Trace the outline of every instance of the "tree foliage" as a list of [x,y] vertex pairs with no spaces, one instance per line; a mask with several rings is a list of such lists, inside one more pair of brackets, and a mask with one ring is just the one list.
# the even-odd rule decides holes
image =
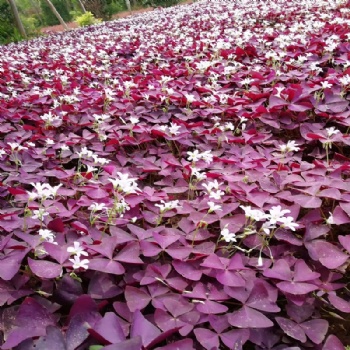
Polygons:
[[14,18],[10,7],[6,0],[0,0],[0,44],[5,44],[13,41],[17,41],[21,38],[17,31],[13,24],[14,22]]
[[[56,9],[66,23],[72,20],[72,18],[70,14],[70,11],[74,10],[74,9],[70,1],[64,0],[51,0]],[[60,24],[59,21],[54,14],[45,0],[41,0],[40,4],[43,15],[45,25],[49,25],[48,26]]]

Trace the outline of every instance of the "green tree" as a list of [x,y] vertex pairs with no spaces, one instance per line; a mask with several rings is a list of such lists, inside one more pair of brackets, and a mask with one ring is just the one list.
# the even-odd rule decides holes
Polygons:
[[10,5],[14,20],[15,23],[17,28],[19,31],[22,37],[26,38],[27,36],[27,35],[22,22],[20,18],[17,6],[15,2],[15,0],[8,0]]
[[21,38],[20,34],[16,27],[13,25],[14,21],[14,17],[9,4],[6,0],[0,0],[0,44],[6,44],[11,42],[20,40]]
[[[64,22],[68,22],[72,20],[71,16],[69,12],[69,6],[65,0],[41,0],[40,4],[42,12],[45,25],[51,26],[52,25],[62,24],[62,23],[55,13],[53,9],[54,8],[60,16]],[[51,2],[52,6],[50,4]]]

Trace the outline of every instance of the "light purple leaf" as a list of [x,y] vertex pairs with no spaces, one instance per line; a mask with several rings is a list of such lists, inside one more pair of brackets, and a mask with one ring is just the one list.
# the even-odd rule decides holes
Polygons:
[[276,278],[281,280],[290,281],[292,280],[292,272],[291,272],[289,264],[284,259],[280,259],[276,261],[275,262],[273,266],[273,267],[269,269],[264,271],[263,273],[265,277]]
[[348,236],[338,236],[338,239],[342,246],[349,252],[350,252],[350,235],[346,235]]
[[58,264],[53,262],[42,260],[34,260],[30,258],[28,258],[28,263],[30,268],[35,275],[41,278],[49,278],[47,279],[54,278],[55,278],[61,275],[62,269],[61,265]]
[[220,343],[218,335],[212,331],[202,328],[196,328],[195,330],[194,328],[194,333],[198,341],[205,349],[210,350],[214,348],[219,348]]
[[330,269],[334,269],[337,268],[343,264],[348,260],[349,256],[341,251],[341,250],[334,245],[330,243],[323,240],[314,240],[307,243],[306,246],[312,259],[319,260],[321,264]]
[[307,339],[304,330],[295,322],[291,320],[284,318],[280,317],[276,317],[275,319],[283,331],[289,336],[302,342],[302,343],[306,342]]
[[328,298],[328,299],[332,305],[333,306],[339,310],[346,313],[350,313],[350,302],[346,301],[343,299],[339,297],[333,292],[334,293],[329,293]]
[[300,282],[311,281],[320,277],[320,274],[311,270],[309,266],[306,264],[304,260],[298,259],[295,264],[294,267],[294,276],[293,278],[294,282]]
[[190,262],[185,262],[177,260],[174,260],[172,264],[176,271],[184,277],[191,280],[195,281],[199,281],[202,275],[202,274],[201,270],[192,263]]
[[121,275],[125,273],[125,269],[124,268],[119,262],[102,258],[95,258],[89,261],[89,269],[117,275]]
[[304,322],[299,326],[304,330],[304,331],[308,337],[312,342],[316,344],[320,344],[324,339],[327,333],[329,325],[328,321],[323,319],[312,319],[312,320]]
[[152,299],[149,294],[138,288],[130,286],[126,286],[125,291],[125,298],[128,306],[131,312],[135,312],[137,310],[141,310],[145,308],[149,303]]
[[121,327],[117,316],[112,312],[107,312],[102,319],[95,324],[94,329],[97,333],[103,337],[104,339],[113,344],[121,342],[125,340],[125,336],[123,331]]
[[331,334],[332,335],[329,335],[325,342],[323,347],[322,350],[345,350],[344,347],[344,345],[342,343],[335,335]]
[[141,336],[143,346],[147,347],[155,339],[161,334],[160,330],[154,325],[145,318],[139,310],[136,310],[133,315],[133,321],[132,321],[130,333],[131,337]]
[[11,280],[19,270],[22,260],[27,253],[28,253],[29,249],[23,249],[19,250],[15,250],[0,257],[0,278],[1,278],[6,281]]
[[167,345],[163,346],[160,348],[155,348],[154,350],[195,350],[193,346],[193,340],[191,339],[181,339],[183,340],[176,341]]
[[63,264],[69,258],[70,254],[71,253],[67,252],[67,246],[63,246],[61,245],[55,244],[48,242],[43,242],[44,249],[45,249],[48,254],[60,264]]
[[114,260],[121,262],[135,264],[143,264],[143,262],[140,258],[140,246],[138,242],[129,242],[124,248],[120,250],[114,258]]
[[260,312],[244,305],[241,309],[228,315],[228,320],[231,325],[238,328],[267,328],[273,326],[273,322]]
[[203,301],[199,301],[197,304],[196,309],[201,312],[205,314],[218,314],[223,313],[228,311],[228,307],[217,302],[210,300],[207,300]]
[[223,270],[225,271],[221,271],[216,274],[216,278],[219,282],[225,286],[238,287],[244,287],[246,284],[246,282],[239,273],[227,270]]
[[250,333],[249,329],[235,329],[221,334],[220,337],[222,341],[226,346],[230,348],[234,343],[235,349],[236,350],[243,350],[243,345],[248,341]]
[[299,283],[283,281],[285,282],[280,282],[275,285],[281,290],[281,291],[295,295],[303,295],[318,289],[318,286],[315,285],[310,283],[298,282]]

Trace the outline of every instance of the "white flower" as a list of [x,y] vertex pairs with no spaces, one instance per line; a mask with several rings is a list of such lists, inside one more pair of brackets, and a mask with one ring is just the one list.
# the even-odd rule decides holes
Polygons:
[[223,238],[227,243],[232,242],[237,242],[236,237],[236,236],[234,233],[230,233],[227,227],[227,224],[221,231],[221,236],[222,234]]
[[211,191],[209,197],[210,198],[212,198],[217,200],[221,199],[221,197],[226,193],[220,190],[215,191],[217,192]]
[[219,190],[220,186],[224,184],[222,183],[218,183],[218,182],[215,178],[215,180],[208,183],[209,184],[204,183],[203,186],[203,188],[204,186],[209,194],[212,190],[213,189]]
[[277,92],[275,96],[279,98],[281,98],[281,93],[284,89],[284,87],[276,87]]
[[200,157],[208,164],[210,164],[213,160],[213,155],[212,155],[210,150],[208,150],[206,151],[202,153],[201,153]]
[[88,253],[84,251],[83,247],[79,244],[81,243],[77,241],[74,242],[74,247],[69,247],[67,248],[67,252],[69,252],[72,256],[73,254],[76,255],[79,259],[81,255],[88,256]]
[[166,132],[168,128],[168,126],[166,125],[163,125],[159,126],[159,129],[164,132]]
[[47,147],[49,145],[54,145],[55,144],[54,140],[53,140],[49,138],[47,140],[46,138],[46,143]]
[[171,126],[169,128],[169,132],[174,135],[178,135],[179,133],[179,131],[178,130],[182,127],[176,124],[171,123]]
[[114,189],[117,189],[122,191],[125,193],[136,193],[137,190],[141,191],[140,190],[137,186],[136,180],[138,179],[134,178],[129,178],[129,174],[125,174],[118,172],[117,173],[119,179],[108,179],[113,185]]
[[105,203],[92,203],[89,207],[88,209],[94,211],[94,212],[99,211],[101,211],[105,209],[106,208]]
[[198,181],[201,181],[207,178],[206,174],[205,173],[201,173],[199,170],[199,169],[192,167],[191,170],[192,175],[196,177]]
[[39,229],[39,235],[40,235],[42,240],[53,243],[55,238],[55,234],[50,230],[46,229]]
[[45,216],[49,215],[50,214],[46,212],[45,209],[41,208],[37,210],[33,210],[33,214],[35,214],[31,217],[34,219],[40,219],[42,221]]
[[24,147],[19,144],[20,143],[15,143],[15,142],[13,143],[9,142],[8,145],[10,146],[12,151],[16,150],[17,149],[19,151],[25,149],[29,149],[26,147]]
[[160,208],[160,212],[163,213],[166,211],[178,208],[179,206],[180,208],[179,201],[180,200],[177,200],[166,202],[163,200],[161,200],[161,203],[163,204],[156,204],[154,205]]
[[322,81],[324,82],[321,82],[322,89],[330,88],[334,85],[331,84],[327,81]]
[[6,151],[4,149],[0,149],[0,157],[4,155],[5,153],[6,155]]
[[208,213],[214,212],[216,211],[220,211],[218,210],[222,211],[222,207],[220,205],[216,204],[213,202],[209,201],[208,203],[209,207]]
[[290,209],[289,211],[288,209],[282,210],[282,207],[280,205],[272,207],[269,211],[269,214],[266,215],[266,217],[272,225],[276,224],[278,222],[276,221],[281,221],[280,219],[286,214],[290,213]]
[[282,223],[281,227],[285,228],[289,228],[290,229],[293,231],[295,231],[295,228],[299,226],[300,225],[294,222],[293,223],[294,218],[290,216],[286,217],[283,217],[279,219],[280,223],[281,221]]
[[225,125],[225,130],[229,130],[234,131],[235,129],[235,127],[233,123],[231,122],[226,122]]
[[261,228],[265,233],[266,235],[270,235],[270,231],[271,229],[275,229],[277,227],[274,225],[270,223],[272,222],[266,221],[268,222],[264,222]]
[[329,127],[331,128],[326,128],[327,134],[327,135],[329,138],[334,135],[340,132],[339,130],[334,127]]
[[266,218],[266,214],[262,211],[257,209],[252,209],[251,206],[240,206],[244,211],[245,212],[245,216],[252,219],[256,221],[259,221]]
[[80,260],[80,257],[77,255],[75,255],[73,259],[69,259],[73,264],[73,269],[77,269],[81,268],[88,269],[88,265],[90,261],[87,259]]
[[134,125],[138,123],[139,123],[140,119],[139,121],[139,118],[135,117],[130,117],[130,119],[129,119],[132,124]]
[[259,254],[258,260],[257,267],[262,267],[263,266],[263,262],[261,254]]
[[198,150],[194,150],[193,152],[189,151],[186,153],[190,156],[186,159],[189,161],[195,162],[201,159],[201,155]]
[[328,219],[326,219],[326,223],[329,225],[335,224],[333,214],[329,212],[329,216],[330,215]]
[[63,145],[59,148],[61,148],[61,151],[65,151],[70,150],[69,146],[65,145]]
[[282,153],[294,151],[298,151],[300,149],[297,144],[296,144],[294,140],[292,141],[288,141],[286,145],[280,145],[280,150]]

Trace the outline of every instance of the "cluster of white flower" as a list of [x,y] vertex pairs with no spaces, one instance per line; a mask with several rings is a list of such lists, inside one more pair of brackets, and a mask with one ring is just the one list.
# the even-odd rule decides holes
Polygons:
[[209,195],[209,198],[211,198],[219,200],[224,194],[226,193],[221,190],[220,191],[220,186],[224,184],[222,183],[217,183],[219,182],[215,179],[216,180],[206,183],[204,183],[203,186],[207,191]]
[[80,160],[83,156],[86,156],[88,158],[93,158],[95,164],[97,164],[104,165],[109,163],[110,161],[110,160],[100,157],[99,157],[90,150],[87,149],[87,147],[83,147],[81,150],[81,152],[76,152],[78,155]]
[[86,259],[81,260],[80,257],[83,256],[88,256],[88,254],[83,248],[78,241],[75,241],[73,247],[68,247],[67,250],[71,255],[74,255],[73,259],[69,259],[73,264],[73,269],[77,269],[81,268],[88,269],[88,265],[90,261]]
[[119,192],[123,192],[127,194],[132,193],[138,193],[135,191],[140,191],[140,190],[137,185],[136,180],[138,179],[134,178],[129,178],[129,174],[125,174],[118,172],[117,173],[117,174],[119,178],[115,179],[109,179],[109,181],[113,183],[113,188]]
[[163,204],[156,204],[154,205],[160,208],[160,213],[163,213],[170,210],[175,209],[179,207],[180,207],[179,202],[179,200],[175,200],[167,202],[166,202],[163,200],[161,200],[161,203]]
[[186,159],[189,161],[196,162],[203,159],[207,164],[210,164],[213,160],[213,156],[210,149],[201,153],[197,150],[192,151],[194,152],[188,151],[187,153],[189,157]]
[[36,182],[38,183],[31,183],[31,185],[35,188],[36,192],[31,192],[27,191],[27,192],[29,196],[29,200],[36,200],[34,199],[39,198],[42,200],[48,199],[52,199],[56,197],[58,189],[63,185],[61,184],[60,184],[56,186],[52,186],[46,183],[41,184],[43,183]]
[[228,228],[226,227],[229,225],[226,225],[221,231],[222,239],[226,241],[225,242],[229,243],[233,242],[231,243],[237,242],[236,234],[234,233],[230,233]]
[[49,112],[39,117],[44,121],[46,126],[51,126],[53,122],[58,121],[61,119],[60,117],[51,113],[51,111],[49,111]]
[[269,211],[269,213],[265,213],[265,212],[259,209],[252,209],[251,206],[240,206],[244,211],[246,217],[256,222],[264,220],[268,220],[262,225],[262,230],[268,235],[270,234],[270,230],[276,228],[279,223],[280,227],[289,229],[293,231],[300,225],[295,223],[293,217],[289,216],[286,217],[285,214],[291,213],[289,209],[283,209],[280,205],[272,207]]

